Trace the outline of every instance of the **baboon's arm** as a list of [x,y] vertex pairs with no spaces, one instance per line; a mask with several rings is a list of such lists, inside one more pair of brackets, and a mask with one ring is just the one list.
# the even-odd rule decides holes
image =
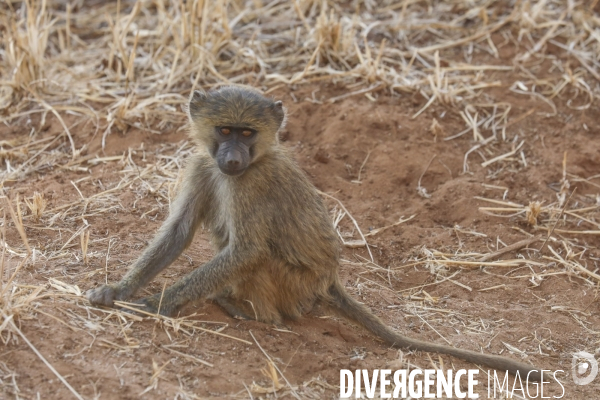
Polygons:
[[148,312],[155,313],[159,311],[164,315],[170,316],[187,303],[199,299],[206,298],[210,295],[220,290],[225,286],[235,280],[237,276],[243,276],[247,273],[243,270],[257,262],[256,252],[228,246],[222,250],[211,260],[202,266],[197,268],[161,293],[141,300]]
[[194,188],[184,188],[172,206],[172,212],[162,226],[154,238],[136,261],[132,267],[119,283],[122,287],[123,294],[127,293],[127,297],[132,296],[138,288],[143,287],[165,268],[178,258],[184,250],[191,243],[198,225],[199,210],[202,197],[193,192]]
[[[190,174],[186,178],[181,191],[172,205],[170,214],[154,238],[133,265],[127,274],[117,284],[105,285],[88,291],[87,296],[90,302],[97,305],[112,306],[114,300],[125,300],[134,295],[137,290],[145,285],[150,281],[161,271],[173,262],[191,242],[197,227],[204,217],[208,203],[209,195],[208,190],[198,190],[198,174]],[[200,171],[200,167],[196,166],[192,171],[196,172]]]

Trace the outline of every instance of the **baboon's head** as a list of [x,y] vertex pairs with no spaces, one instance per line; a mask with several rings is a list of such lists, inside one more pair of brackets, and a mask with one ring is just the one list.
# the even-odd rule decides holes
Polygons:
[[278,131],[283,126],[285,118],[285,111],[280,100],[276,102],[263,96],[258,90],[237,86],[227,86],[209,92],[195,91],[190,99],[189,108],[189,114],[192,136],[205,146],[217,163],[220,171],[228,175],[240,175],[254,162],[269,152],[278,142]]

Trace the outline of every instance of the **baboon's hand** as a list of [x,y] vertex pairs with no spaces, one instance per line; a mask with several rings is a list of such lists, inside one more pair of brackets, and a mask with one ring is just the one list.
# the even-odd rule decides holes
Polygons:
[[119,299],[119,292],[117,288],[112,285],[103,285],[94,289],[91,289],[86,292],[86,296],[88,300],[92,305],[96,305],[109,307],[113,307],[114,301]]

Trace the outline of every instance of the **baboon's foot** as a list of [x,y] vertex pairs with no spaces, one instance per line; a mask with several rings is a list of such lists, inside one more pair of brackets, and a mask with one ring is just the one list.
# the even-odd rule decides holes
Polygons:
[[232,317],[236,319],[245,320],[253,320],[250,316],[228,298],[223,296],[219,296],[212,299]]
[[[159,314],[168,317],[172,317],[176,316],[183,305],[170,300],[164,295],[161,302],[161,293],[158,294],[144,298],[134,302],[135,303],[140,305],[139,309],[144,312],[140,315],[155,314]],[[132,312],[136,312],[132,310],[128,309],[125,311]]]

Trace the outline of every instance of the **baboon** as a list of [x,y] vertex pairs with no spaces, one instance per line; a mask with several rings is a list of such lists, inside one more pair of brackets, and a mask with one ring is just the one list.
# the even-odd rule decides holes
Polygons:
[[127,300],[176,259],[191,242],[197,228],[201,225],[209,229],[216,252],[214,258],[160,293],[137,301],[146,311],[171,316],[188,302],[203,298],[212,299],[234,317],[252,319],[278,325],[285,319],[295,319],[319,303],[364,327],[390,345],[400,348],[448,354],[473,363],[524,375],[530,373],[529,378],[540,379],[540,371],[525,363],[499,356],[489,355],[409,338],[393,331],[366,307],[348,295],[339,279],[340,243],[325,206],[317,191],[286,149],[279,144],[278,133],[285,124],[286,113],[281,101],[273,101],[255,90],[236,86],[228,86],[208,92],[196,91],[191,96],[188,112],[191,136],[197,142],[198,152],[188,163],[180,190],[169,215],[156,236],[120,282],[95,288],[87,292],[87,297],[93,305],[114,306],[114,300]]

